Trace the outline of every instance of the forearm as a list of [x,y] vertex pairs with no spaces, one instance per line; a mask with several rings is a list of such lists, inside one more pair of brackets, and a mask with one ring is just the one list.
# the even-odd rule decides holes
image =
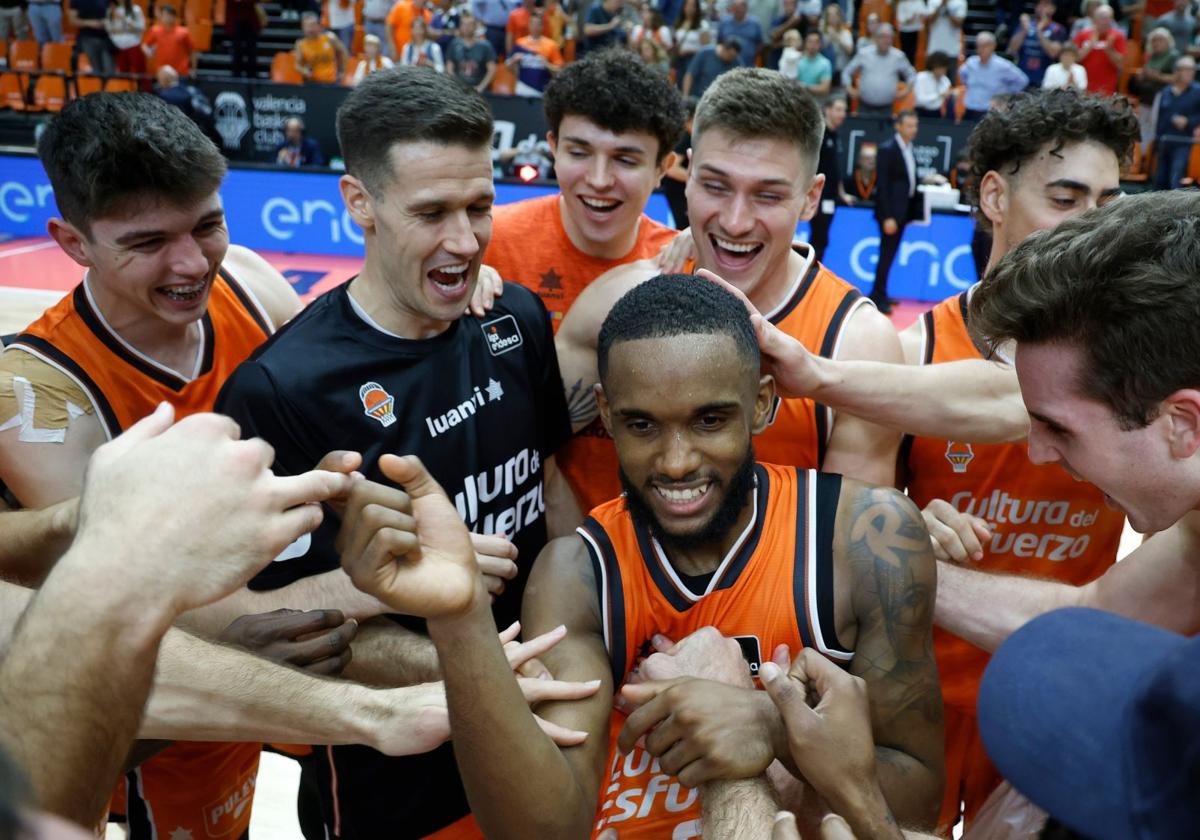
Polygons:
[[243,588],[215,603],[186,613],[181,617],[179,625],[202,636],[215,637],[231,623],[243,615],[260,614],[283,608],[302,610],[327,609],[340,609],[347,619],[353,618],[362,621],[378,616],[383,610],[382,605],[374,598],[357,589],[342,569],[338,568],[325,573],[304,578],[274,590],[258,591]]
[[583,520],[583,514],[566,478],[551,457],[545,461],[545,498],[548,536],[551,539],[572,534]]
[[778,806],[771,783],[763,775],[752,779],[723,780],[706,783],[700,787],[703,836],[704,840],[757,840],[770,836]]
[[429,637],[408,629],[385,617],[378,617],[361,626],[351,646],[353,657],[343,672],[344,678],[374,686],[388,688],[414,685],[440,680],[441,676],[437,652]]
[[993,651],[1015,630],[1037,616],[1054,609],[1072,605],[1081,591],[1076,587],[1050,580],[990,573],[962,567],[948,562],[939,561],[935,614],[935,624],[985,650]]
[[[900,750],[876,746],[878,791],[880,795],[876,800],[874,791],[860,791],[862,798],[857,804],[857,818],[877,832],[885,825],[898,837],[900,824],[923,829],[933,829],[937,820],[943,792],[941,772],[933,770],[917,758]],[[873,837],[881,835],[864,831],[858,836]],[[856,823],[844,814],[843,815],[854,827]]]
[[[526,702],[501,647],[482,587],[472,610],[463,617],[430,622],[430,632],[443,662],[449,713],[462,779],[476,819],[486,837],[517,840],[535,837],[588,837],[597,803],[580,789],[577,778],[559,748],[540,730]],[[487,686],[487,702],[479,702],[480,687]],[[555,796],[546,798],[545,791],[555,790]]]
[[915,435],[977,443],[1009,442],[1024,439],[1028,431],[1028,417],[1021,399],[1017,378],[1010,367],[984,360],[969,360],[930,365],[901,365],[855,360],[839,361],[816,357],[819,383],[808,396],[819,402],[901,432]]
[[0,515],[0,573],[11,579],[34,583],[41,580],[70,545],[73,534],[70,514],[78,500],[72,499],[44,509],[34,510],[4,511]]

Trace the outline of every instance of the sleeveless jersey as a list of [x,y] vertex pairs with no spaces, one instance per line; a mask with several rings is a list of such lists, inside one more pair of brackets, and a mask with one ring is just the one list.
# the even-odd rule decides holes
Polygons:
[[[493,233],[483,261],[497,270],[503,279],[519,283],[539,295],[550,313],[555,332],[566,312],[586,286],[607,271],[618,266],[654,256],[679,233],[642,214],[637,239],[632,250],[622,258],[611,260],[592,257],[579,250],[571,241],[563,225],[559,205],[560,195],[555,194],[496,207],[493,212]],[[556,457],[556,462],[574,491],[582,509],[586,511],[621,494],[612,439],[598,418],[571,438]]]
[[[833,534],[842,477],[760,463],[755,466],[753,517],[712,576],[704,593],[697,595],[684,584],[645,523],[634,519],[620,498],[594,509],[578,531],[587,546],[599,592],[605,642],[611,659],[614,687],[622,685],[628,672],[650,651],[650,639],[659,632],[677,641],[708,625],[740,641],[753,677],[779,644],[787,644],[793,652],[811,646],[838,662],[848,663],[854,654],[839,644],[834,623]],[[699,793],[659,770],[658,762],[639,746],[626,756],[619,752],[616,741],[626,717],[615,710],[611,719],[607,778],[603,783],[593,836],[611,827],[622,840],[700,837]]]
[[[988,520],[994,534],[978,567],[988,571],[1031,575],[1081,585],[1101,575],[1115,560],[1125,518],[1105,505],[1102,493],[1089,483],[1076,481],[1057,464],[1037,465],[1029,461],[1026,444],[974,444],[915,437],[907,457],[909,496],[922,508],[939,497],[960,510]],[[945,703],[974,712],[979,681],[989,656],[963,639],[934,627],[935,646]],[[982,357],[967,331],[968,291],[939,304],[923,316],[923,364],[937,363]]]
[[316,39],[302,38],[298,41],[299,47],[304,63],[309,69],[311,73],[311,82],[334,83],[338,81],[337,74],[337,52],[333,42],[333,36],[323,31]]
[[[199,356],[199,374],[189,382],[140,353],[112,330],[93,300],[85,280],[18,336],[4,352],[28,352],[63,372],[86,393],[109,439],[152,412],[162,400],[174,404],[177,418],[212,409],[219,387],[241,361],[271,334],[269,317],[250,293],[222,268],[214,281],[206,313],[201,320],[203,341]],[[127,775],[112,801],[112,811],[126,814],[130,838],[170,837],[176,830],[196,838],[239,838],[248,831],[260,744],[177,742]]]

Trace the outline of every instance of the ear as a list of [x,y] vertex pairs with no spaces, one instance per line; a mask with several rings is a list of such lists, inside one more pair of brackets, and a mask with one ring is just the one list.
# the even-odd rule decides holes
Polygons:
[[980,210],[995,228],[1001,225],[1006,214],[1009,200],[1009,186],[1003,177],[994,170],[989,170],[979,184],[979,196]]
[[1181,389],[1168,396],[1161,405],[1161,416],[1166,417],[1168,441],[1172,457],[1183,460],[1192,458],[1200,449],[1200,391],[1193,389]]
[[656,168],[656,186],[661,183],[662,179],[666,174],[676,163],[679,157],[678,154],[673,151],[666,154]]
[[816,174],[804,197],[804,202],[800,219],[806,221],[811,220],[816,214],[826,178],[825,174]]
[[75,226],[61,218],[54,217],[49,220],[47,224],[48,233],[65,253],[81,266],[92,268],[94,263],[88,251],[90,240],[81,233]]
[[556,157],[557,151],[557,140],[554,132],[547,130],[546,139],[552,153],[552,157]]
[[776,394],[774,379],[769,375],[762,375],[759,380],[755,403],[754,423],[751,431],[752,435],[760,435],[767,427],[775,408]]
[[361,181],[353,175],[345,174],[339,178],[339,188],[345,205],[352,219],[365,231],[374,231],[374,216],[373,199]]
[[612,438],[612,426],[610,412],[610,406],[602,386],[598,383],[593,386],[593,391],[599,411],[599,417],[605,429]]

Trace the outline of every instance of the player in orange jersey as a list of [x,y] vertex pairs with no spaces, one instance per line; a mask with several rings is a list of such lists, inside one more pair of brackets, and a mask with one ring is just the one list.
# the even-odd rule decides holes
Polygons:
[[[700,101],[695,114],[687,196],[696,267],[715,271],[743,291],[777,327],[822,357],[900,362],[901,350],[892,326],[854,287],[824,269],[807,246],[792,248],[796,224],[814,214],[825,178],[815,170],[825,121],[813,97],[770,70],[738,69],[719,78]],[[893,485],[899,435],[855,417],[833,412],[819,401],[787,398],[772,410],[771,423],[756,447],[766,461],[837,472],[879,485]],[[612,270],[581,295],[556,339],[565,383],[595,383],[595,349],[599,326],[609,308],[626,290],[659,272],[651,261],[642,261]],[[615,461],[610,448],[592,469],[611,470]],[[580,409],[596,410],[582,387]]]
[[[764,775],[777,758],[771,735],[780,722],[768,697],[753,690],[752,673],[779,646],[816,648],[867,681],[879,765],[879,785],[856,792],[877,805],[870,821],[854,826],[865,836],[881,836],[892,811],[903,822],[932,825],[941,794],[941,704],[930,638],[934,562],[918,509],[898,492],[814,471],[756,463],[751,438],[766,427],[774,402],[772,381],[758,374],[760,360],[748,317],[734,297],[691,277],[672,275],[641,284],[614,307],[603,327],[599,347],[601,417],[616,443],[626,495],[597,509],[577,534],[551,542],[539,557],[525,592],[523,622],[527,630],[564,626],[568,636],[545,659],[556,674],[600,683],[597,695],[579,703],[544,708],[544,715],[589,735],[584,745],[560,751],[518,703],[517,686],[497,644],[485,591],[476,587],[453,544],[453,509],[416,461],[406,460],[393,478],[411,489],[424,549],[416,562],[395,565],[385,556],[347,567],[355,581],[384,600],[422,611],[442,661],[459,765],[475,816],[487,837],[579,837],[612,829],[622,838],[699,837],[704,803],[742,793],[758,803],[773,796]],[[612,710],[614,694],[659,633],[681,638],[710,624],[727,636],[742,637],[749,661],[729,684],[693,679],[646,706],[655,710],[683,697],[708,701],[706,720],[718,730],[708,747],[683,729],[661,724],[640,748],[621,756],[606,735],[620,731],[621,713]],[[448,564],[436,594],[415,605],[402,580],[431,563]],[[765,819],[738,836],[767,836],[771,816]]]

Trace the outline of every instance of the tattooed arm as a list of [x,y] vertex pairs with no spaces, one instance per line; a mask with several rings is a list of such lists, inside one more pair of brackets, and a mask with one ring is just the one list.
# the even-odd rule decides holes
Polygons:
[[943,790],[943,713],[941,691],[932,646],[932,621],[936,584],[936,566],[920,512],[906,496],[889,488],[871,487],[846,479],[840,500],[834,540],[839,573],[850,586],[850,603],[857,628],[855,652],[849,671],[867,683],[880,787],[899,822],[916,827],[932,827],[937,817]]

